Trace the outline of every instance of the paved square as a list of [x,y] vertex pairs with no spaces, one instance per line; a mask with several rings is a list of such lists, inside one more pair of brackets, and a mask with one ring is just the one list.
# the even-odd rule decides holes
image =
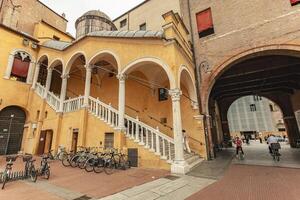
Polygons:
[[[164,170],[140,169],[135,168],[124,171],[117,171],[111,175],[107,175],[104,173],[96,174],[92,172],[88,173],[84,170],[78,168],[64,167],[60,162],[56,161],[51,163],[51,176],[48,181],[41,178],[38,179],[37,183],[32,183],[29,181],[16,181],[7,183],[4,190],[0,191],[0,199],[23,200],[27,199],[32,200],[46,199],[49,200],[59,200],[66,199],[71,200],[86,195],[95,199],[114,194],[122,191],[160,178],[170,174],[169,172]],[[13,171],[23,170],[23,163],[19,157],[13,166]],[[1,172],[5,166],[5,160],[2,156],[0,159]],[[36,166],[39,165],[39,157],[36,162]]]

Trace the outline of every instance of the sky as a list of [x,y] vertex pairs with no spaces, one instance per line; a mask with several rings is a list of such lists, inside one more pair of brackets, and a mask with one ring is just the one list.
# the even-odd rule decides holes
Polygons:
[[75,23],[76,19],[86,12],[90,10],[99,10],[105,13],[112,19],[114,19],[132,8],[145,0],[39,0],[59,14],[65,13],[67,18],[68,22],[67,32],[71,33],[74,37],[76,32],[75,29]]

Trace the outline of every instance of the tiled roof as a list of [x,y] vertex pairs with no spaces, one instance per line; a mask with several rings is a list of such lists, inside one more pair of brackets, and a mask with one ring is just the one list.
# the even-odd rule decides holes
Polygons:
[[42,44],[42,46],[59,50],[63,50],[68,47],[75,43],[84,37],[100,37],[123,38],[157,38],[162,39],[164,36],[164,31],[142,31],[138,30],[140,31],[100,31],[92,32],[83,37],[79,38],[75,41],[73,43],[60,41],[52,40],[47,41]]
[[71,45],[72,45],[72,43],[60,41],[54,40],[50,40],[45,42],[42,44],[42,46],[55,49],[59,50],[63,50]]

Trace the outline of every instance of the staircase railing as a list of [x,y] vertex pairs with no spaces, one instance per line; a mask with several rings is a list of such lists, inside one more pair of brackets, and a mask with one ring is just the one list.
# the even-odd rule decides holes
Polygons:
[[63,111],[66,112],[73,112],[79,110],[83,107],[84,103],[84,98],[83,96],[79,96],[79,97],[71,99],[65,100],[63,104]]
[[118,110],[114,109],[110,104],[108,105],[102,102],[97,98],[89,97],[89,111],[95,115],[97,117],[113,127],[117,127],[118,125]]
[[[137,118],[133,118],[125,114],[125,123],[124,125],[126,128],[125,132],[126,136],[132,139],[140,145],[142,145],[146,148],[158,155],[163,159],[168,160],[168,162],[173,162],[175,153],[174,139],[160,132],[158,128],[153,128],[142,122]],[[89,107],[89,112],[93,114],[98,118],[102,120],[112,127],[117,128],[118,126],[118,110],[112,107],[111,104],[108,105],[102,102],[98,99],[90,96],[88,101]],[[63,112],[73,112],[79,110],[83,107],[84,103],[84,96],[80,96],[72,99],[65,100],[63,104]],[[60,104],[60,99],[52,93],[48,91],[46,99],[48,103],[54,110],[58,111]],[[37,84],[36,89],[37,94],[42,97],[45,91],[45,88],[39,84]]]
[[59,97],[57,97],[54,93],[50,92],[47,92],[46,100],[50,106],[51,107],[56,111],[60,110],[59,109],[60,104],[60,100]]
[[175,154],[174,149],[174,139],[164,134],[159,131],[158,127],[155,129],[140,121],[138,118],[136,119],[126,115],[125,117],[126,135],[126,136],[130,138],[149,149],[157,155],[161,156],[161,158],[171,161],[174,160]]
[[45,89],[40,83],[36,83],[36,89],[35,90],[38,95],[43,98],[44,97]]

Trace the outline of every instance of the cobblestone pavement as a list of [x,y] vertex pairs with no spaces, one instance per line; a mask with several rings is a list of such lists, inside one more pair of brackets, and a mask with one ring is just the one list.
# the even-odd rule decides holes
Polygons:
[[[85,170],[81,170],[77,168],[63,167],[60,162],[51,162],[51,176],[48,182],[40,177],[36,183],[32,183],[29,181],[16,181],[7,183],[4,190],[0,191],[0,199],[5,200],[71,200],[75,199],[85,195],[94,199],[103,197],[114,194],[135,186],[141,185],[146,183],[163,177],[170,174],[169,172],[164,170],[138,169],[137,168],[124,171],[118,171],[111,175],[107,175],[104,173],[98,174],[85,172]],[[13,166],[13,170],[16,171],[23,170],[23,163],[19,158]],[[6,162],[2,156],[0,159],[1,172]],[[36,165],[40,164],[37,160]]]

